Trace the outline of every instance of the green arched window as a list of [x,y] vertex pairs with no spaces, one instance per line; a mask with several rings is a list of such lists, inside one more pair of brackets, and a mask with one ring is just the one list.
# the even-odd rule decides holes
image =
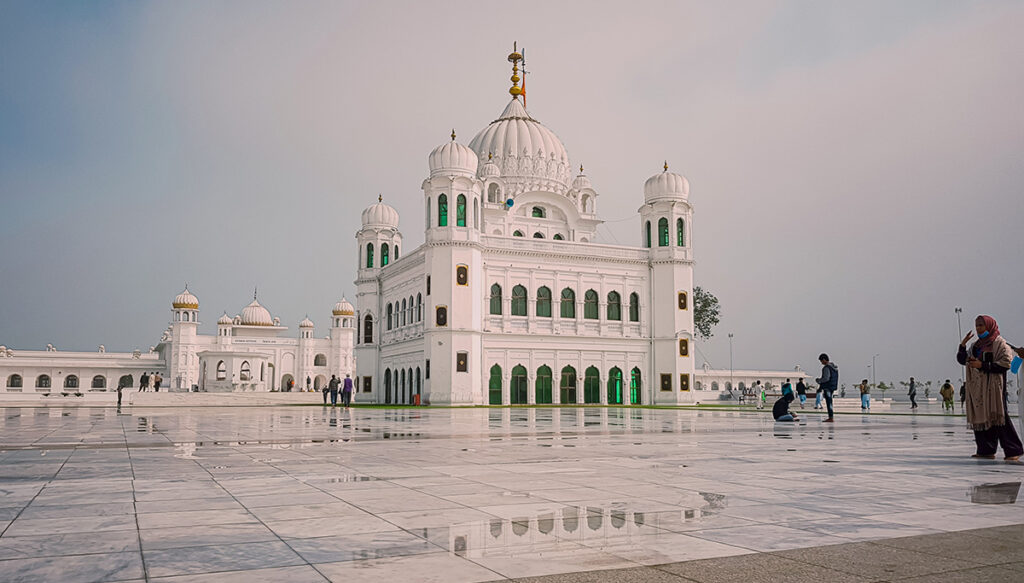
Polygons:
[[512,370],[510,382],[510,404],[527,404],[528,385],[526,368],[521,365],[517,365]]
[[566,366],[561,370],[560,391],[560,403],[565,404],[577,403],[577,391],[576,370],[571,366]]
[[676,222],[677,232],[677,246],[684,247],[685,245],[685,226],[683,218],[678,218]]
[[611,321],[621,321],[621,297],[617,292],[613,291],[608,294],[607,319]]
[[389,247],[387,243],[381,243],[381,267],[389,265]]
[[659,241],[659,246],[666,247],[664,246],[669,246],[670,242],[669,227],[668,219],[663,217],[659,221],[658,225]]
[[546,365],[542,365],[537,370],[537,375],[535,383],[535,402],[538,404],[552,404],[552,369]]
[[525,287],[521,285],[516,285],[512,291],[510,313],[514,316],[527,316],[527,291]]
[[366,268],[373,268],[374,258],[374,247],[373,243],[368,243],[366,250]]
[[640,316],[639,295],[635,292],[630,294],[629,309],[629,322],[640,322]]
[[630,404],[641,404],[641,373],[638,367],[631,370],[630,387]]
[[584,381],[584,403],[589,403],[591,404],[600,402],[600,375],[597,367],[591,366],[586,369]]
[[545,286],[538,289],[537,294],[536,315],[539,317],[552,317],[552,299],[551,290]]
[[645,226],[645,247],[650,248],[652,245],[652,240],[651,225],[650,221],[646,221]]
[[502,315],[502,287],[496,283],[490,287],[491,294],[490,299],[490,314],[495,315]]
[[608,404],[623,404],[623,373],[617,366],[609,371],[608,386]]
[[466,227],[466,196],[460,193],[457,198],[456,219],[456,226],[461,227]]
[[494,405],[502,405],[502,370],[500,366],[496,364],[490,368],[489,391],[489,404]]
[[448,202],[446,194],[440,194],[438,198],[438,226],[443,227],[448,226]]
[[560,316],[563,318],[575,319],[576,316],[575,311],[575,295],[573,290],[569,288],[566,288],[561,291]]
[[521,231],[517,230],[513,233],[514,238],[515,237],[524,237],[524,235]]
[[598,296],[596,291],[592,290],[588,290],[585,294],[584,301],[584,319],[599,319],[598,302]]

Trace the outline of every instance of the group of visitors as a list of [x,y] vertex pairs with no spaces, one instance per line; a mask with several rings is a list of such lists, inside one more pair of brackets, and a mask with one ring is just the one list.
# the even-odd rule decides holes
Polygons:
[[154,371],[151,376],[149,372],[144,372],[140,378],[139,392],[145,392],[149,389],[151,381],[154,391],[155,392],[159,392],[163,379],[158,372]]
[[[814,380],[818,384],[816,408],[820,408],[820,403],[823,398],[827,408],[828,417],[823,422],[834,423],[833,396],[838,387],[839,375],[838,366],[831,362],[827,353],[821,353],[818,361],[823,365],[821,376]],[[789,378],[782,387],[782,395],[773,406],[773,416],[776,421],[785,422],[798,421],[798,417],[789,411],[789,405],[799,396],[802,409],[806,400],[806,387],[802,379],[798,380],[795,397]]]
[[330,394],[331,406],[337,406],[339,391],[339,387],[341,393],[343,406],[347,408],[350,406],[353,387],[353,383],[350,374],[346,374],[345,379],[338,379],[334,374],[326,386],[322,389],[324,405],[327,405],[328,394]]

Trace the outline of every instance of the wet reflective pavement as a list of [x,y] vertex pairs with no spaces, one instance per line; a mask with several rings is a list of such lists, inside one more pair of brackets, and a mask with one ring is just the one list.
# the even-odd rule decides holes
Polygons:
[[1024,466],[969,458],[974,444],[962,417],[841,414],[833,426],[812,415],[796,424],[775,424],[766,412],[610,408],[520,409],[335,409],[315,407],[151,408],[0,408],[0,581],[487,581],[571,572],[624,568],[993,527],[1024,524],[1024,499],[1017,501]]

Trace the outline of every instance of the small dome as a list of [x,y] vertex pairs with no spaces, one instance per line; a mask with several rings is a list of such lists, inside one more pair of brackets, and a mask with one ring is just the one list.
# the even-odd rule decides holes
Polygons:
[[302,328],[314,328],[314,324],[307,316],[300,322],[299,327]]
[[254,326],[271,326],[275,325],[272,317],[269,311],[264,307],[255,299],[251,303],[244,308],[241,315],[241,325]]
[[644,189],[645,202],[650,203],[658,200],[687,199],[689,192],[689,184],[686,178],[679,174],[668,171],[667,162],[664,171],[652,176],[645,182]]
[[430,175],[445,174],[461,174],[469,176],[475,176],[479,162],[477,154],[470,148],[454,141],[454,130],[452,140],[437,147],[429,154],[429,161]]
[[217,325],[230,325],[233,323],[233,319],[225,312],[217,321]]
[[399,222],[399,216],[397,211],[392,207],[382,202],[380,197],[378,202],[365,209],[362,214],[362,227],[370,226],[397,227]]
[[493,155],[489,153],[487,162],[484,163],[480,170],[480,178],[485,179],[499,177],[501,172],[499,167],[493,160]]
[[175,298],[171,306],[176,309],[198,309],[199,305],[199,299],[189,291],[186,284],[184,291]]
[[592,184],[588,177],[583,173],[583,168],[584,167],[580,166],[580,174],[576,176],[572,184],[572,188],[577,191],[585,189],[593,189]]
[[335,304],[332,313],[336,316],[349,316],[354,315],[354,306],[343,297],[339,302]]

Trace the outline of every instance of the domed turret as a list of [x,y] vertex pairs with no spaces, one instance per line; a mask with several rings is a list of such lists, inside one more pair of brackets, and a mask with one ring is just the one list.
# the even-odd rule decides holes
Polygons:
[[217,324],[223,326],[231,325],[233,323],[233,319],[226,312],[217,320]]
[[686,178],[679,174],[668,171],[668,165],[666,161],[663,172],[652,176],[645,181],[644,190],[645,202],[648,203],[660,200],[685,199],[689,196],[689,184]]
[[264,307],[255,299],[242,310],[240,325],[253,326],[274,326],[275,323],[269,311]]
[[397,211],[392,207],[382,202],[382,197],[379,197],[378,202],[365,209],[362,214],[362,227],[392,227],[397,228],[399,223],[399,216]]
[[590,180],[584,173],[584,169],[582,165],[580,167],[580,172],[573,181],[572,186],[573,189],[579,191],[585,189],[593,189],[592,184]]
[[354,315],[354,307],[347,299],[343,297],[338,303],[336,303],[332,311],[333,315],[338,316],[350,316]]
[[488,160],[483,165],[480,170],[479,175],[481,179],[495,178],[500,176],[501,172],[497,164],[494,163],[493,158],[493,154],[488,153]]
[[430,173],[432,177],[439,174],[446,175],[463,175],[472,177],[476,174],[479,162],[477,154],[469,148],[455,141],[455,133],[453,129],[451,136],[452,140],[435,148],[429,155],[429,163]]
[[197,297],[188,290],[187,283],[184,290],[181,294],[176,296],[172,304],[173,309],[189,309],[194,310],[199,308],[199,301]]
[[300,329],[301,328],[312,328],[314,327],[314,323],[306,316],[299,324]]

